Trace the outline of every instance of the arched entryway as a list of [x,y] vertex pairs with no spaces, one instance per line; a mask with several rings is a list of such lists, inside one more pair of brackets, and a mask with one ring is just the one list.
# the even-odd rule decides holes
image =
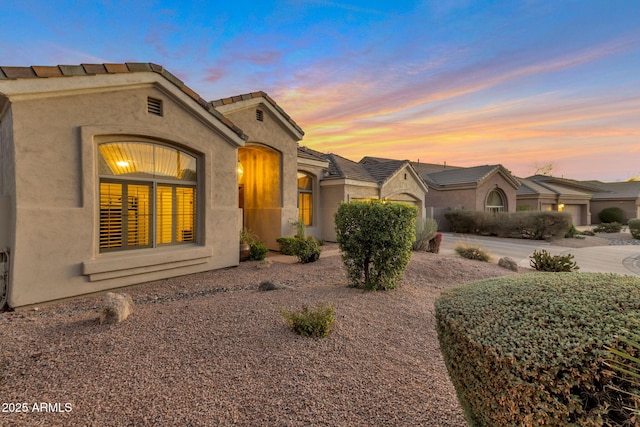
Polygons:
[[268,243],[280,236],[282,196],[281,173],[281,154],[277,151],[262,145],[248,145],[238,149],[239,171],[239,206],[243,211],[243,226],[249,228],[262,240]]

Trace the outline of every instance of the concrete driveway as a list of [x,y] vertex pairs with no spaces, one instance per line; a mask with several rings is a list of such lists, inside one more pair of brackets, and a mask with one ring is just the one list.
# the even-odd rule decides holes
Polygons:
[[441,253],[455,253],[453,249],[460,244],[466,244],[480,247],[491,254],[493,258],[493,262],[497,262],[499,258],[507,256],[513,259],[522,267],[530,267],[530,256],[536,250],[544,249],[553,255],[573,254],[581,272],[596,272],[613,273],[640,276],[640,245],[618,245],[596,246],[581,248],[570,248],[553,245],[545,241],[537,241],[513,239],[507,239],[450,233],[443,233],[443,240],[441,246]]

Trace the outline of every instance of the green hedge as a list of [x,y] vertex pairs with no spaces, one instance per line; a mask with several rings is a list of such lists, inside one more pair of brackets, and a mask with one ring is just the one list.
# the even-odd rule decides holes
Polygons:
[[535,273],[484,280],[444,291],[435,303],[438,339],[450,376],[470,426],[504,427],[517,425],[590,426],[615,425],[624,417],[618,410],[632,399],[610,387],[616,380],[603,363],[607,355],[604,346],[614,343],[616,333],[625,328],[636,329],[640,318],[640,278],[610,274],[588,273]]
[[640,239],[640,218],[634,218],[636,219],[631,219],[628,221],[628,225],[631,235],[636,239]]
[[616,222],[622,224],[624,223],[624,212],[621,208],[616,206],[617,207],[611,207],[603,209],[598,215],[599,220],[603,223],[611,223]]
[[348,276],[353,286],[373,290],[382,290],[395,288],[399,282],[411,256],[412,243],[415,239],[415,220],[417,213],[417,207],[399,203],[384,203],[376,200],[368,202],[358,202],[342,203],[335,215],[335,219],[337,239]]
[[497,212],[497,213],[478,211],[453,210],[444,214],[449,223],[452,232],[465,233],[511,238],[518,238],[538,240],[543,240],[553,238],[562,238],[572,226],[572,219],[570,214],[566,213],[551,211],[517,212]]

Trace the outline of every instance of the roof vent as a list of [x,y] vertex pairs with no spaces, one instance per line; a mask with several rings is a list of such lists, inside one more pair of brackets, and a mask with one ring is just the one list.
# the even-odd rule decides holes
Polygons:
[[159,116],[163,116],[163,105],[162,100],[149,97],[148,96],[147,103],[148,109],[148,113],[154,114]]
[[264,119],[264,115],[263,111],[258,109],[257,111],[256,109],[256,120],[259,121],[263,121]]

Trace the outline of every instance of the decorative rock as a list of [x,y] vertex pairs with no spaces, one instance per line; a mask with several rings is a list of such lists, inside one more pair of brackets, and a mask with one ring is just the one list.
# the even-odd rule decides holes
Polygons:
[[260,284],[259,283],[258,290],[263,291],[268,291],[284,289],[291,289],[291,286],[288,285],[283,283],[275,283],[269,280],[264,280]]
[[256,266],[257,269],[264,269],[272,267],[273,261],[267,258],[258,263]]
[[508,257],[504,257],[499,259],[498,265],[504,268],[509,269],[513,271],[518,271],[518,265],[512,258]]
[[134,306],[132,298],[129,294],[120,294],[109,292],[105,294],[103,306],[99,318],[100,324],[106,323],[108,324],[121,322],[127,319],[133,312],[133,308]]

